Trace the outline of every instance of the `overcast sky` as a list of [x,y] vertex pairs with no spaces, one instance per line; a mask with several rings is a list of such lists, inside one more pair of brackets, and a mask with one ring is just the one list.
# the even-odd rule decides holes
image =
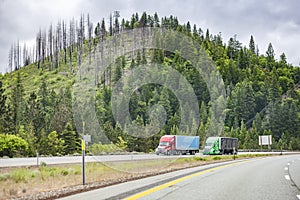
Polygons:
[[152,16],[156,11],[160,17],[172,15],[178,17],[180,23],[185,23],[189,21],[205,30],[209,27],[210,33],[215,34],[222,33],[223,41],[227,42],[229,38],[237,34],[237,38],[244,46],[248,46],[250,35],[253,35],[255,42],[258,46],[261,54],[265,53],[269,42],[272,43],[277,58],[284,51],[290,64],[299,65],[300,59],[299,51],[300,47],[300,0],[289,0],[285,1],[279,0],[225,0],[141,0],[34,0],[0,0],[0,72],[4,72],[8,64],[8,54],[9,48],[13,41],[21,40],[19,42],[33,43],[39,27],[48,29],[50,23],[56,24],[58,20],[63,19],[68,21],[73,17],[79,19],[81,12],[85,14],[89,13],[94,24],[104,17],[107,21],[110,13],[115,10],[120,11],[121,18],[128,19],[132,13],[138,12],[141,16],[142,12],[145,11]]

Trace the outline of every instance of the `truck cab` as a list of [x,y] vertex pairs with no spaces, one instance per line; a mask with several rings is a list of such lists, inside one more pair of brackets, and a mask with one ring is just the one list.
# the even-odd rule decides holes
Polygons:
[[216,154],[220,154],[219,147],[219,138],[217,137],[210,137],[208,138],[207,138],[203,152],[204,155]]
[[158,147],[156,149],[156,153],[157,155],[161,154],[168,155],[174,150],[175,140],[175,136],[173,135],[164,135],[166,136],[162,136],[159,143]]

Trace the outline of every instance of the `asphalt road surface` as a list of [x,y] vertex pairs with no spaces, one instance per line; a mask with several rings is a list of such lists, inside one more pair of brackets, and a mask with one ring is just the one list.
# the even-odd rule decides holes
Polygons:
[[[0,167],[4,167],[23,166],[31,166],[41,164],[39,163],[44,162],[48,165],[55,164],[62,164],[81,163],[82,161],[82,157],[81,155],[79,156],[74,156],[52,157],[42,157],[36,158],[38,157],[26,158],[14,158],[0,159]],[[152,159],[163,158],[164,156],[160,157],[154,154],[133,154],[131,155],[113,155],[91,156],[85,156],[85,161],[88,162],[101,162],[116,161],[135,160],[148,159]]]
[[182,170],[153,177],[146,178],[103,188],[87,192],[82,193],[64,198],[64,200],[89,199],[150,199],[168,199],[172,200],[176,199],[219,200],[274,200],[300,200],[300,155],[287,155],[285,156],[278,156],[239,161],[234,161],[221,164],[215,164]]
[[[27,158],[12,158],[0,159],[0,167],[4,167],[25,166],[32,166],[40,164],[41,162],[45,162],[47,165],[56,164],[62,164],[81,163],[82,161],[82,157],[80,156],[64,156],[62,157],[43,157],[35,158],[37,157]],[[162,155],[158,156],[155,154],[131,154],[129,155],[113,155],[91,156],[86,156],[85,159],[86,162],[99,162],[122,161],[135,160],[152,159],[160,159],[171,158],[188,157],[191,155],[169,156],[164,156]],[[279,152],[239,152],[239,154],[255,154],[264,153],[275,154],[279,154]],[[298,152],[286,152],[283,154],[287,154],[296,153]],[[198,153],[196,156],[201,156],[203,155]]]

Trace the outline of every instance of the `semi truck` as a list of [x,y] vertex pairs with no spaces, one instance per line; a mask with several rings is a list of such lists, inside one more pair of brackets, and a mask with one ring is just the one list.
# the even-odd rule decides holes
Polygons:
[[195,155],[195,153],[199,152],[199,148],[200,140],[199,136],[195,136],[175,135],[165,135],[160,138],[159,146],[156,149],[156,153],[157,155],[161,154],[168,155],[184,155],[186,154]]
[[222,137],[208,137],[206,141],[205,146],[203,150],[203,154],[206,155],[214,155],[233,154],[237,154],[238,150],[238,138]]

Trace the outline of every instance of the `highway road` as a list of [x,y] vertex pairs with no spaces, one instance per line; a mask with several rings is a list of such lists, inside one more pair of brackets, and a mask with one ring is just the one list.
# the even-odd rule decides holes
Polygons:
[[130,200],[135,199],[168,199],[172,200],[176,199],[219,200],[238,200],[242,199],[249,200],[300,200],[300,155],[286,155],[238,161],[233,161],[221,164],[215,164],[182,170],[161,175],[142,179],[111,186],[63,198],[63,200],[90,199],[126,199]]
[[[23,166],[32,166],[42,163],[40,162],[44,162],[48,165],[55,164],[64,164],[81,163],[82,161],[82,157],[81,155],[79,156],[74,156],[52,157],[42,157],[36,158],[38,157],[26,158],[12,158],[0,159],[0,167],[4,167]],[[158,156],[154,154],[132,154],[130,155],[112,155],[90,156],[85,156],[85,161],[88,162],[98,162],[119,161],[138,160],[147,159],[157,159],[161,158],[162,159],[168,156]]]
[[[36,157],[28,158],[10,158],[0,159],[0,167],[11,167],[28,166],[32,166],[40,164],[41,162],[45,162],[47,165],[58,164],[64,164],[81,163],[82,161],[82,157],[80,156],[64,156],[62,157],[40,157],[37,159]],[[154,154],[131,154],[129,155],[112,155],[90,156],[86,156],[85,159],[86,162],[98,162],[121,161],[138,160],[149,159],[160,159],[173,158],[175,159],[181,157],[190,157],[190,155],[172,156],[164,156],[162,155],[158,156]],[[264,153],[275,154],[279,154],[279,152],[239,152],[239,155],[244,154],[255,154]],[[283,154],[287,154],[298,153],[300,152],[286,152]],[[200,152],[195,156],[203,156]]]

